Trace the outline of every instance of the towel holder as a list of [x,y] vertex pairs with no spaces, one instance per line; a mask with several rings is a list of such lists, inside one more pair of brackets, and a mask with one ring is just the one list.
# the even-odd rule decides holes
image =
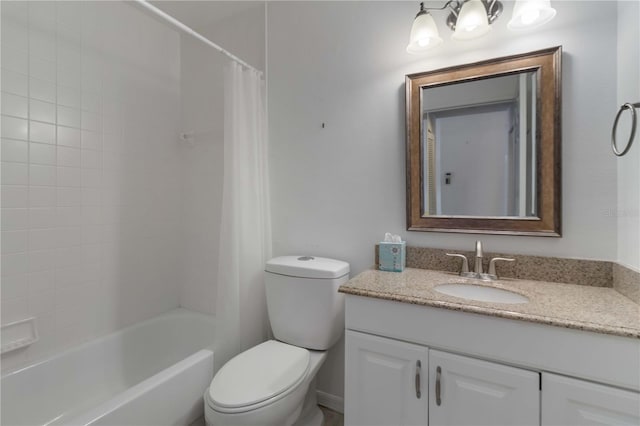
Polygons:
[[[635,103],[626,103],[621,106],[615,118],[612,130],[611,137],[611,143],[612,149],[615,155],[619,157],[624,156],[628,152],[631,147],[633,143],[637,127],[637,115],[635,109],[640,107],[640,101]],[[625,147],[622,151],[619,151],[617,147],[616,136],[617,127],[619,119],[621,115],[625,110],[629,110],[631,113],[632,120],[630,137]]]

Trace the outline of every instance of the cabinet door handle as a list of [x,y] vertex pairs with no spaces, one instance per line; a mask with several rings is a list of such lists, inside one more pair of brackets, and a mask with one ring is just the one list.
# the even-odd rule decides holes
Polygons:
[[436,376],[435,391],[436,405],[439,406],[441,405],[441,368],[439,365],[436,370]]
[[417,359],[416,364],[415,385],[416,396],[418,400],[419,399],[421,398],[420,373],[421,375],[421,361]]

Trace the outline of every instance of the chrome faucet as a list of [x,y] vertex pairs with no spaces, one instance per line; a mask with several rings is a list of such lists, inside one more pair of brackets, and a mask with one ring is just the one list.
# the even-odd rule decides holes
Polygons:
[[483,253],[482,244],[480,240],[476,240],[475,257],[475,264],[474,271],[477,276],[479,276],[483,274]]
[[481,240],[477,240],[475,247],[474,272],[469,271],[469,264],[468,259],[465,255],[454,253],[446,253],[447,256],[457,257],[462,259],[461,269],[459,275],[464,277],[473,278],[489,281],[498,279],[495,266],[496,261],[505,261],[512,262],[516,259],[498,257],[490,259],[488,273],[485,273],[483,267],[483,249]]

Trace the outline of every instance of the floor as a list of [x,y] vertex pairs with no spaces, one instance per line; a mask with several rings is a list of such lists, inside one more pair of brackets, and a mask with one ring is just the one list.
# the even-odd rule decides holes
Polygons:
[[[344,418],[343,414],[337,412],[323,406],[319,406],[323,413],[325,418],[323,426],[344,426]],[[192,423],[190,426],[205,426],[205,422],[203,416]]]
[[343,414],[337,412],[323,406],[319,406],[323,413],[325,417],[323,426],[344,426],[344,418]]

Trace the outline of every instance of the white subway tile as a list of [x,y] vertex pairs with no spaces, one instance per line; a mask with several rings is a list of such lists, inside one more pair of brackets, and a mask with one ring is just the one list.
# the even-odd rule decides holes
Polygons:
[[3,70],[10,70],[21,74],[28,75],[28,52],[24,50],[17,49],[4,45],[4,39],[3,44],[0,50],[1,52],[1,56],[2,66]]
[[63,268],[56,270],[55,275],[55,283],[56,289],[61,288],[72,286],[76,286],[85,282],[85,276],[83,268],[80,266],[71,267]]
[[83,257],[82,252],[82,246],[74,246],[61,248],[56,249],[56,268],[62,268],[74,266],[78,266],[82,265],[82,261]]
[[23,119],[5,116],[3,114],[1,121],[1,136],[4,138],[24,140],[28,140],[28,121]]
[[3,25],[7,22],[19,23],[26,26],[28,23],[28,2],[12,1],[1,2],[2,24]]
[[2,265],[2,277],[23,274],[28,272],[28,258],[27,254],[23,253],[19,253],[17,254],[10,254],[1,256],[0,261]]
[[[2,19],[2,24],[0,30],[0,37],[3,45],[7,45],[17,49],[28,51],[29,47],[29,34],[26,25]],[[3,4],[4,9],[4,1]]]
[[78,246],[82,244],[81,227],[58,228],[55,229],[56,233],[56,238],[58,247],[63,247]]
[[81,71],[82,63],[82,59],[81,50],[72,45],[67,44],[60,47],[58,51],[58,64],[59,64],[67,68],[75,68]]
[[[94,244],[90,245],[85,245],[81,246],[82,254],[82,264],[85,265],[90,264],[94,264],[99,265],[102,260],[102,246],[98,244]],[[95,277],[94,279],[98,282],[101,277]]]
[[98,205],[84,205],[82,208],[82,225],[99,225],[103,223],[102,216],[102,208]]
[[82,156],[81,160],[82,168],[99,169],[102,167],[102,154],[100,151],[96,151],[83,149],[81,154]]
[[81,187],[81,173],[80,168],[72,167],[57,167],[57,187]]
[[30,99],[30,108],[29,112],[31,120],[40,121],[55,124],[56,120],[56,108],[54,103],[46,102],[35,99]]
[[79,89],[72,87],[62,86],[58,86],[57,89],[58,105],[62,105],[79,109],[81,108],[81,93]]
[[10,70],[2,69],[1,82],[1,87],[3,92],[10,93],[25,97],[28,96],[29,91],[28,87],[29,81],[28,76],[11,71]]
[[37,78],[43,80],[48,81],[55,84],[57,82],[56,75],[56,63],[31,56],[30,59],[29,76]]
[[32,164],[29,168],[29,181],[31,185],[40,186],[56,186],[56,167],[51,165],[44,165]]
[[30,251],[28,256],[29,266],[29,272],[32,273],[33,272],[50,271],[55,269],[55,249],[47,249],[45,250],[36,250]]
[[102,172],[98,169],[87,169],[83,168],[81,174],[82,172],[82,188],[100,188],[102,185]]
[[100,115],[87,111],[82,111],[82,119],[81,117],[82,125],[82,129],[97,132],[102,132],[102,118]]
[[2,295],[2,299],[11,299],[28,296],[29,292],[27,274],[20,274],[2,278],[2,286],[1,291]]
[[33,208],[29,209],[29,221],[31,229],[46,229],[53,228],[57,226],[57,213],[55,207],[49,207],[45,208]]
[[28,251],[28,231],[24,230],[19,231],[3,231],[1,237],[1,249],[2,255],[14,253],[19,253]]
[[56,86],[54,83],[47,81],[31,77],[29,80],[29,98],[36,99],[48,102],[55,103],[56,101]]
[[103,121],[103,131],[108,134],[118,135],[122,135],[123,124],[123,120],[117,115],[105,115]]
[[81,205],[81,188],[57,188],[57,205],[60,207],[64,207],[77,206]]
[[78,109],[63,106],[59,104],[57,111],[57,121],[59,125],[70,127],[79,128],[81,127],[81,111]]
[[57,146],[57,162],[58,166],[73,167],[81,167],[81,151],[80,149],[61,146]]
[[38,317],[45,315],[49,316],[51,318],[56,318],[52,314],[55,310],[55,293],[52,288],[50,291],[36,294],[29,296],[29,309],[30,315]]
[[82,149],[101,150],[102,148],[102,134],[97,132],[82,130],[81,136],[82,140]]
[[1,143],[2,143],[1,153],[2,161],[7,162],[27,162],[29,155],[28,143],[24,141],[8,139],[2,139]]
[[73,206],[69,207],[57,207],[56,225],[59,227],[71,227],[80,226],[82,218],[81,207],[79,206]]
[[48,270],[46,271],[31,272],[27,274],[28,279],[29,293],[32,296],[53,291],[55,282],[55,270]]
[[100,93],[86,90],[82,92],[82,109],[86,111],[97,113],[101,113],[102,108],[101,97]]
[[87,187],[83,186],[82,191],[82,205],[100,205],[102,201],[102,191],[99,189],[91,187]]
[[56,2],[46,1],[31,1],[29,4],[29,22],[30,28],[35,28],[47,31],[48,32],[55,30],[56,18]]
[[28,165],[25,163],[10,163],[2,162],[1,167],[1,179],[3,184],[8,185],[28,185],[29,181]]
[[29,126],[29,130],[30,132],[29,137],[30,141],[56,145],[56,126],[52,124],[38,122],[36,121],[30,121]]
[[29,157],[30,163],[34,164],[55,165],[56,163],[56,148],[54,145],[38,143],[31,142],[29,145],[30,152],[29,153]]
[[41,31],[38,29],[29,30],[29,48],[30,56],[49,61],[56,63],[56,50],[55,35]]
[[2,229],[7,231],[16,230],[21,230],[28,229],[29,223],[28,213],[28,209],[24,208],[8,208],[3,206],[0,210],[1,212],[1,221]]
[[60,126],[58,126],[58,145],[79,148],[81,147],[81,133],[79,129],[72,128]]
[[1,300],[1,322],[4,324],[16,321],[27,318],[29,316],[28,305],[28,301],[27,297],[20,297],[22,298],[17,298],[5,300]]
[[2,92],[1,97],[2,97],[1,108],[2,114],[22,118],[28,118],[28,98],[20,96],[5,92]]
[[46,187],[30,186],[29,189],[29,207],[35,208],[40,207],[54,207],[56,204],[56,187]]
[[88,245],[99,244],[104,242],[104,233],[105,233],[103,225],[87,225],[82,227],[82,243]]
[[3,183],[0,191],[1,201],[2,208],[24,208],[28,207],[29,201],[29,195],[28,186],[17,186],[7,185]]
[[53,249],[58,247],[58,229],[29,229],[29,246],[30,250],[42,250]]
[[79,66],[69,66],[58,62],[57,67],[57,84],[60,86],[66,86],[77,89],[81,89],[81,70]]

